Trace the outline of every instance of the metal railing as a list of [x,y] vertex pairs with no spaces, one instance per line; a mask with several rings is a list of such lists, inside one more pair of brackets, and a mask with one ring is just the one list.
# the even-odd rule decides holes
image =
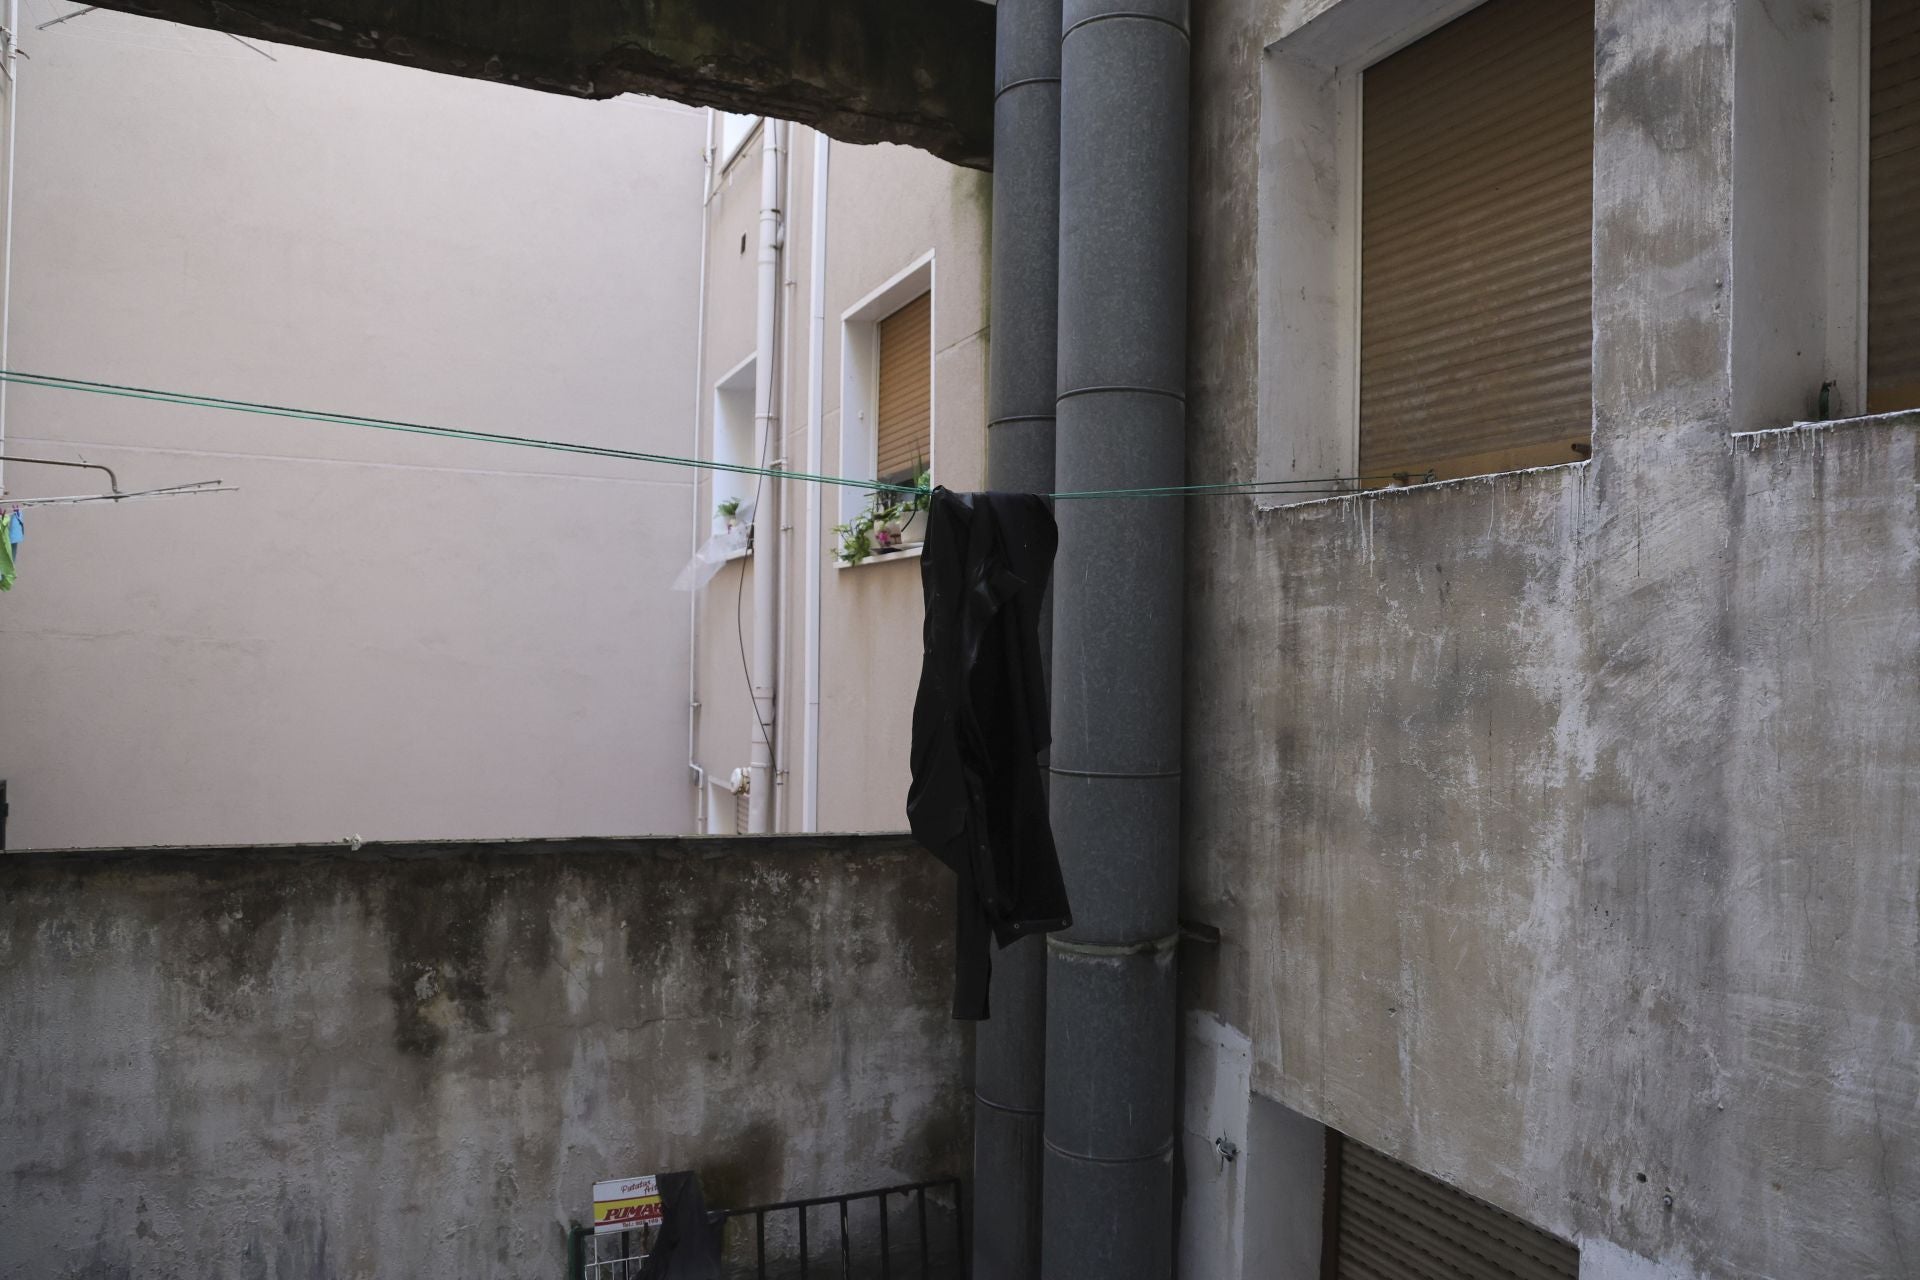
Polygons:
[[[790,1272],[801,1280],[811,1280],[816,1273],[810,1249],[809,1210],[830,1206],[838,1208],[838,1271],[821,1273],[843,1280],[859,1275],[894,1280],[896,1273],[888,1201],[895,1196],[911,1198],[915,1228],[914,1244],[906,1259],[915,1265],[897,1271],[901,1280],[933,1280],[936,1255],[929,1228],[927,1202],[928,1191],[952,1191],[953,1260],[958,1268],[948,1274],[968,1277],[965,1189],[959,1178],[907,1184],[837,1196],[816,1197],[715,1213],[716,1220],[753,1218],[755,1243],[754,1280],[774,1280],[767,1255],[767,1226],[769,1215],[794,1214],[797,1220],[797,1270]],[[878,1208],[877,1269],[872,1269],[865,1242],[857,1242],[849,1233],[849,1206],[871,1200]],[[862,1271],[854,1271],[856,1263],[862,1264]]]
[[[726,1275],[766,1280],[963,1280],[970,1275],[965,1191],[961,1178],[948,1178],[838,1195],[806,1198],[744,1208],[710,1211],[709,1220],[722,1231],[729,1221],[753,1220],[753,1260],[727,1260]],[[625,1280],[637,1276],[652,1242],[650,1233],[634,1231],[595,1238],[592,1228],[575,1224],[569,1234],[569,1280]],[[837,1256],[815,1260],[816,1244],[809,1217],[819,1209],[837,1210]],[[929,1220],[928,1193],[950,1192],[951,1208],[935,1202],[936,1213],[951,1215],[951,1250],[938,1241]],[[796,1256],[783,1257],[780,1242],[769,1256],[768,1223],[798,1247]],[[866,1231],[854,1208],[873,1201],[878,1231]],[[907,1237],[896,1241],[892,1218],[896,1197],[907,1220]]]
[[655,1233],[647,1228],[598,1234],[593,1228],[575,1224],[569,1234],[568,1280],[637,1280],[642,1274],[643,1265],[651,1251]]

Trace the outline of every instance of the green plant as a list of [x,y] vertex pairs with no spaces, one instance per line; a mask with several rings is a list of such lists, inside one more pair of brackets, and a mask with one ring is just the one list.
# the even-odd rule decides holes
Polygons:
[[741,500],[737,497],[729,497],[718,504],[716,508],[717,514],[723,519],[730,521],[737,517]]
[[869,508],[849,522],[834,526],[834,531],[840,539],[836,554],[840,561],[847,564],[853,564],[873,554],[874,511]]
[[891,488],[876,490],[870,495],[867,507],[850,521],[833,527],[840,540],[836,555],[842,563],[853,564],[872,556],[898,549],[900,545],[900,529],[914,514],[929,509],[931,501],[931,474],[924,465],[917,465],[911,491]]

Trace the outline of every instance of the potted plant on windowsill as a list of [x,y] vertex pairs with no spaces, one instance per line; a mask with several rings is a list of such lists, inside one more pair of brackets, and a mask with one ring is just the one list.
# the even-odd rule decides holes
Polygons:
[[922,464],[916,468],[913,482],[914,493],[902,496],[900,505],[904,510],[904,517],[898,530],[902,546],[915,545],[924,542],[931,497],[931,472]]
[[844,564],[851,565],[873,558],[901,552],[924,541],[927,510],[931,499],[930,475],[924,467],[916,472],[911,491],[889,489],[874,491],[866,509],[847,523],[833,526],[840,540],[835,556]]
[[928,511],[931,498],[931,476],[925,465],[917,463],[913,472],[910,491],[895,489],[875,493],[876,508],[880,508],[878,517],[888,549],[901,550],[924,542]]
[[741,501],[737,496],[727,498],[716,505],[716,516],[723,526],[724,532],[730,532],[736,527]]

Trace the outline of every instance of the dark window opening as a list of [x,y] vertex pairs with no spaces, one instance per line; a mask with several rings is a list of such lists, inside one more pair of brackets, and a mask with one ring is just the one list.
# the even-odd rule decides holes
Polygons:
[[1322,1264],[1322,1280],[1578,1280],[1578,1248],[1456,1188],[1328,1129],[1328,1134]]
[[1867,412],[1878,413],[1920,407],[1920,0],[1873,0],[1869,15],[1869,87],[1867,299]]

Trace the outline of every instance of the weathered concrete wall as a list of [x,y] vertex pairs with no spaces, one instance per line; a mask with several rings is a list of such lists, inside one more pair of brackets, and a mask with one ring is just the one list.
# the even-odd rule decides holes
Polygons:
[[[1735,30],[1765,17],[1750,0],[1601,0],[1596,112],[1595,459],[1587,464],[1260,512],[1237,500],[1190,503],[1186,913],[1222,926],[1219,949],[1184,948],[1188,1003],[1249,1035],[1253,1089],[1580,1242],[1591,1275],[1899,1277],[1920,1270],[1920,481],[1920,415],[1738,438],[1792,421],[1812,388],[1766,371],[1796,357],[1801,325],[1777,320],[1822,273],[1769,271],[1766,243],[1819,246],[1821,226],[1755,229],[1736,201],[1768,185],[1740,172],[1736,101],[1781,91],[1771,79],[1736,76]],[[1260,61],[1275,32],[1337,6],[1211,0],[1196,6],[1190,475],[1209,482],[1251,475],[1262,429],[1259,287]],[[1221,1189],[1239,1167],[1188,1172],[1203,1213],[1269,1214],[1251,1192]],[[1215,1045],[1189,1050],[1191,1073],[1230,1070]],[[1406,9],[1385,0],[1335,0],[1355,13]],[[1224,1114],[1217,1102],[1189,1107],[1190,1124]]]
[[976,0],[724,0],[574,0],[567,4],[407,4],[384,0],[339,0],[294,4],[267,0],[116,0],[103,6],[272,41],[593,99],[633,92],[806,123],[851,142],[906,142],[962,164],[985,167],[991,156],[993,43],[993,8]]
[[567,1221],[587,1217],[593,1180],[664,1168],[697,1167],[712,1204],[736,1206],[963,1172],[970,1147],[966,1031],[946,1015],[950,882],[935,862],[892,838],[600,841],[7,855],[0,863],[0,1275],[335,1277],[559,1274]]

